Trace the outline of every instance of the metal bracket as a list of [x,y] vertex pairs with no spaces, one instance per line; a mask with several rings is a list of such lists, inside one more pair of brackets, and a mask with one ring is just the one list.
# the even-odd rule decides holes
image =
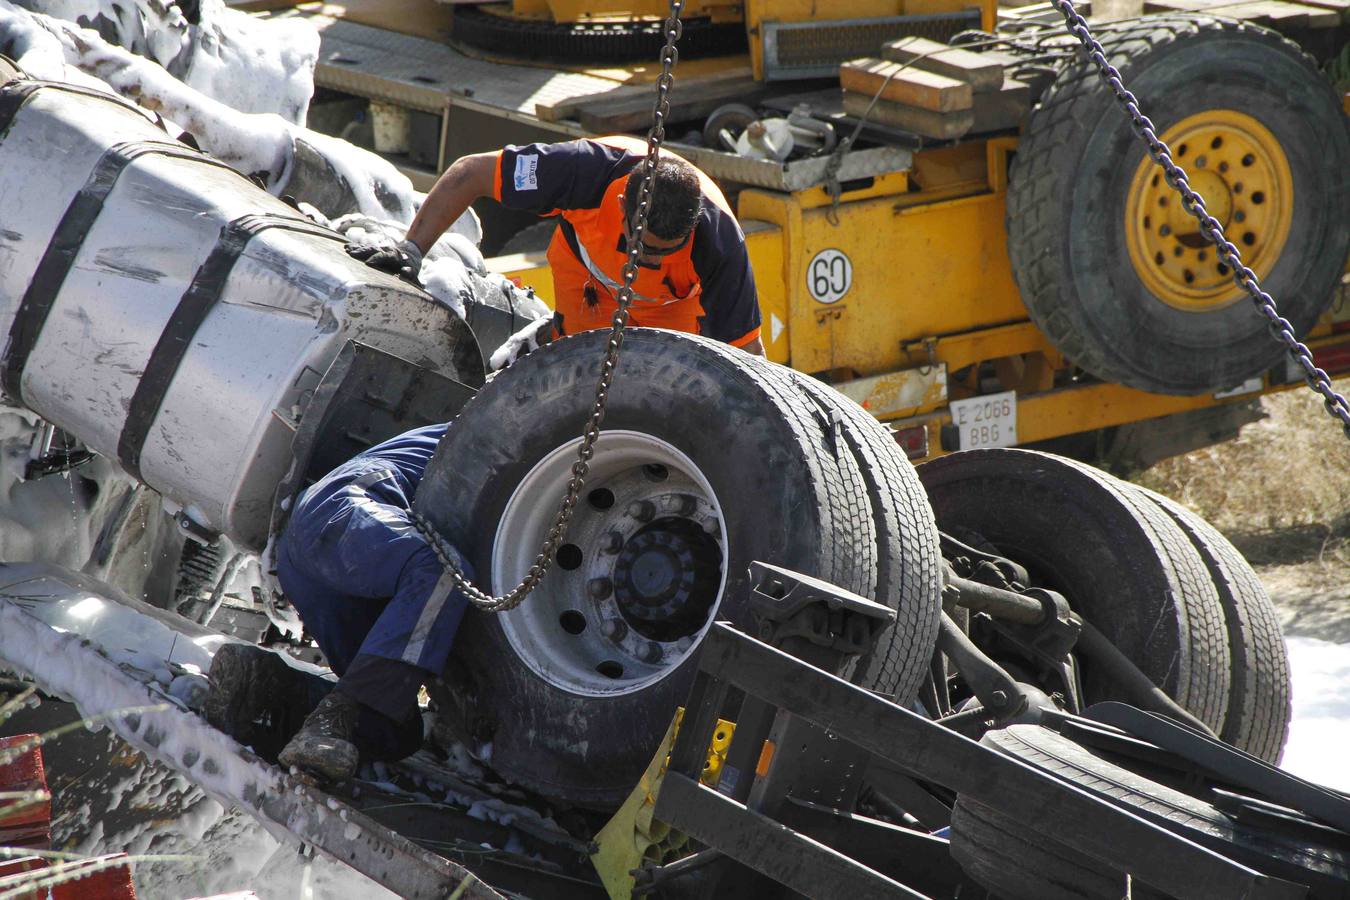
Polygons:
[[760,640],[791,652],[784,644],[795,637],[846,656],[869,652],[877,635],[895,621],[895,612],[887,607],[819,579],[761,562],[752,562],[750,569],[751,585],[750,610],[758,622]]
[[953,567],[957,574],[994,587],[1010,588],[1014,585],[1025,585],[1030,583],[1030,577],[1025,568],[1009,559],[970,546],[943,532],[939,532],[941,552]]
[[1299,886],[1248,868],[1114,805],[1104,797],[959,736],[925,718],[717,623],[706,635],[688,705],[689,716],[677,740],[654,813],[655,817],[798,892],[811,896],[915,897],[917,892],[867,865],[859,854],[838,850],[699,782],[703,754],[723,701],[732,689],[812,723],[907,772],[1005,812],[1022,825],[1036,820],[1056,822],[1057,838],[1072,849],[1173,895],[1200,898],[1290,898],[1302,895]]

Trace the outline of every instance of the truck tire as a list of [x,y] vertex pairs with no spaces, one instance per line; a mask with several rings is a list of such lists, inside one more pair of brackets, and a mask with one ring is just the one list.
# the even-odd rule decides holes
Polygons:
[[[457,664],[470,673],[474,730],[491,741],[491,765],[504,777],[556,800],[597,808],[613,807],[630,791],[685,695],[696,667],[696,648],[713,616],[750,629],[748,565],[757,559],[813,575],[868,597],[875,595],[880,554],[892,553],[891,542],[878,542],[869,494],[853,453],[837,445],[829,420],[790,383],[805,377],[713,341],[637,328],[625,335],[623,354],[585,491],[557,562],[537,591],[512,612],[467,615],[456,643]],[[499,374],[463,409],[430,462],[415,503],[475,567],[479,583],[500,591],[513,586],[535,556],[566,483],[608,334],[593,332],[555,341]],[[651,574],[657,545],[672,547],[667,582]],[[930,605],[917,619],[936,615],[937,593],[914,601]],[[903,671],[896,684],[918,684],[919,674]],[[914,657],[916,670],[926,665],[927,653]]]
[[[1033,113],[1010,172],[1007,199],[1008,249],[1015,277],[1032,320],[1071,361],[1099,378],[1159,394],[1199,394],[1235,386],[1277,364],[1283,350],[1180,204],[1094,67],[1076,57],[1057,77]],[[1250,267],[1300,336],[1311,327],[1330,301],[1350,247],[1350,177],[1350,133],[1337,96],[1297,45],[1264,28],[1198,15],[1145,17],[1102,32],[1099,38],[1126,85]]]
[[[1159,687],[1217,732],[1224,727],[1232,679],[1228,637],[1217,592],[1203,561],[1183,531],[1159,508],[1112,477],[1080,463],[1034,451],[1015,449],[992,449],[956,453],[921,465],[918,470],[940,529],[962,539],[971,534],[1028,569],[1035,584],[1062,592],[1072,607],[1110,639]],[[1124,697],[1120,687],[1094,670],[1089,660],[1080,660],[1086,703]]]
[[[1137,774],[1048,729],[1025,724],[987,733],[981,743],[1045,771],[1266,874],[1310,885],[1313,898],[1350,897],[1350,846],[1311,835],[1307,830],[1283,832],[1230,816],[1207,801]],[[1030,820],[959,796],[952,812],[951,852],[968,876],[1005,900],[1056,900],[1074,898],[1117,900],[1124,895],[1125,875],[1056,841],[1056,822]],[[1135,882],[1132,897],[1165,897],[1161,891]]]
[[1228,634],[1233,677],[1228,711],[1221,740],[1275,765],[1279,762],[1288,733],[1291,708],[1291,686],[1288,655],[1274,607],[1258,576],[1236,548],[1198,515],[1165,497],[1138,486],[1131,486],[1166,511],[1188,537],[1209,569],[1223,608]]
[[779,369],[781,379],[790,381],[818,406],[825,418],[837,424],[837,432],[854,456],[865,482],[880,546],[878,557],[878,582],[874,599],[898,611],[895,624],[878,638],[873,654],[859,661],[855,682],[906,704],[914,697],[927,675],[926,667],[935,646],[941,608],[929,599],[940,596],[942,583],[941,556],[933,514],[914,467],[885,427],[852,400],[813,379],[787,376],[788,369]]
[[950,854],[967,876],[1004,900],[1084,900],[1088,898],[1116,900],[1133,896],[1127,889],[1125,875],[1082,855],[1069,851],[1061,844],[1039,834],[1029,838],[1027,825],[984,805],[959,796],[952,810]]

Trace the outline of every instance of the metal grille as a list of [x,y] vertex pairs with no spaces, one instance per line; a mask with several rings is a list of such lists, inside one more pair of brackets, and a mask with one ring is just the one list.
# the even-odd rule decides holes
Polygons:
[[981,22],[978,8],[947,14],[885,17],[817,22],[766,22],[761,26],[764,42],[764,79],[769,80],[804,79],[835,76],[840,63],[860,57],[877,55],[884,43],[904,37],[921,37],[945,43],[958,32],[979,27]]

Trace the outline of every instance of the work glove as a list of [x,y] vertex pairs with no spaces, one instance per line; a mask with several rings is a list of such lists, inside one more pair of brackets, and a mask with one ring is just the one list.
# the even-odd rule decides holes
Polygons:
[[554,320],[552,314],[533,321],[509,337],[490,357],[489,368],[493,372],[507,368],[536,348],[552,341],[555,335]]
[[361,239],[347,244],[345,248],[348,254],[374,268],[397,276],[415,284],[422,265],[423,254],[420,248],[410,240],[404,240],[396,244],[386,237],[380,236]]

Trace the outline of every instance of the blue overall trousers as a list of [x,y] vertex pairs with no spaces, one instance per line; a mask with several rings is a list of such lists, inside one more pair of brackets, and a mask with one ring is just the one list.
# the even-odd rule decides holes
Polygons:
[[409,517],[418,485],[447,425],[434,425],[407,432],[354,457],[305,490],[296,503],[277,550],[278,576],[283,590],[339,678],[337,689],[394,723],[406,723],[415,711],[418,687],[443,670],[467,602]]

